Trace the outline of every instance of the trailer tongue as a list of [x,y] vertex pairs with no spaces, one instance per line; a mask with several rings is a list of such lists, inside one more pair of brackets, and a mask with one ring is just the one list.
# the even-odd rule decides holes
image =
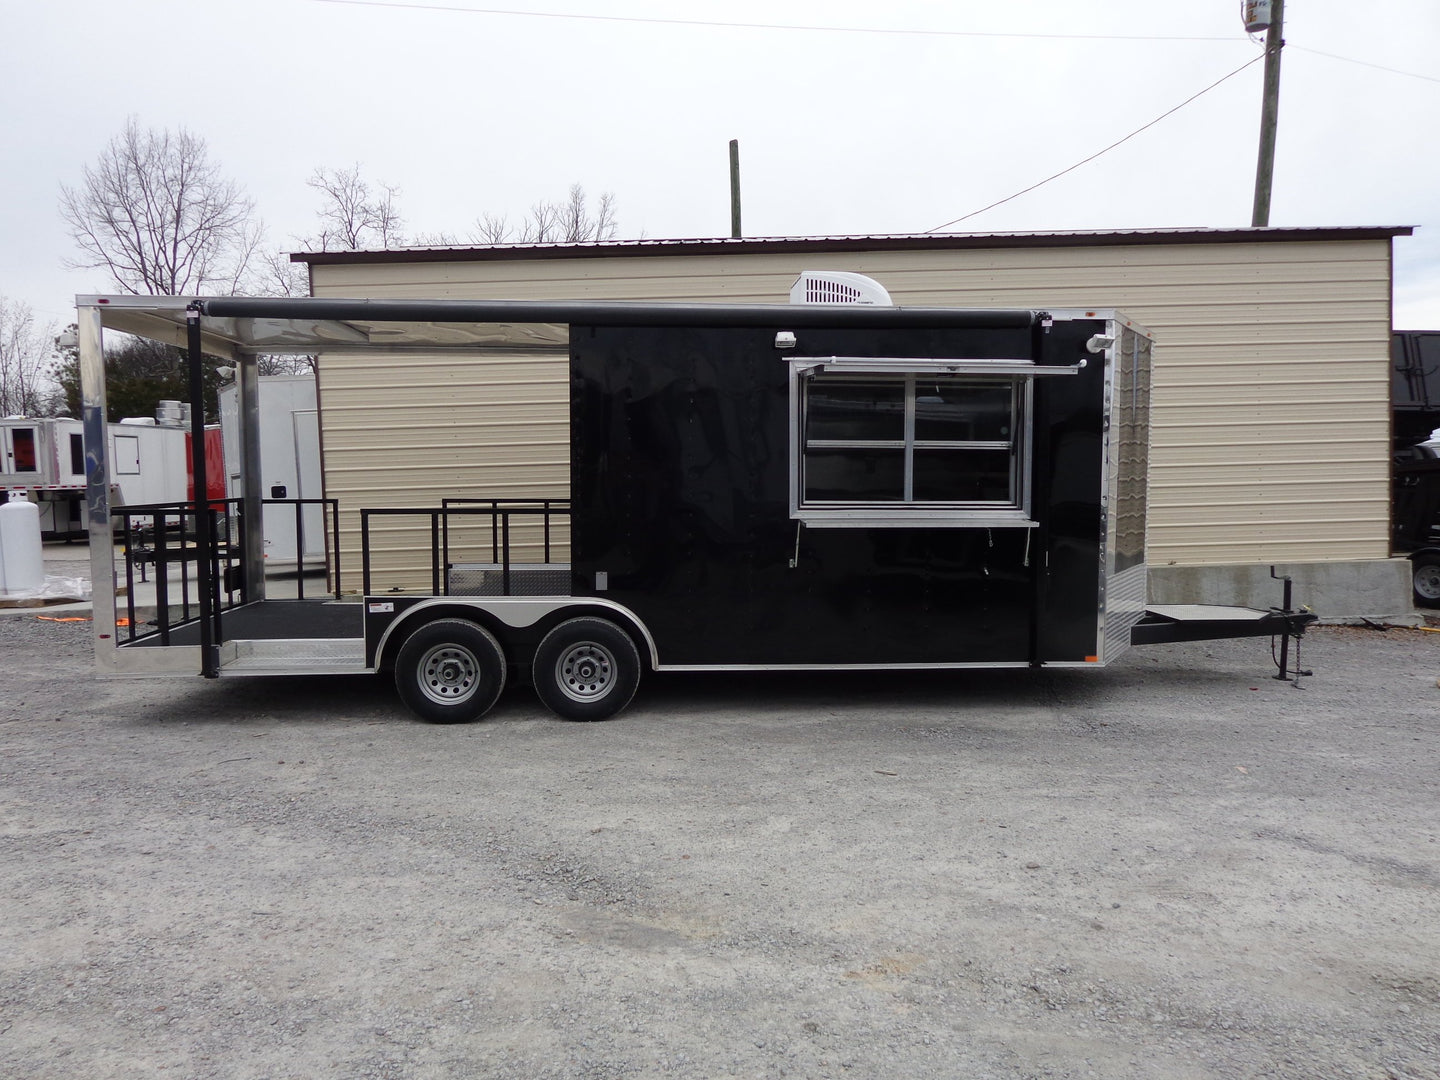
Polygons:
[[[1314,613],[1278,608],[1264,610],[1236,607],[1200,605],[1160,605],[1149,607],[1143,619],[1132,628],[1131,639],[1133,646],[1180,642],[1268,636],[1281,643],[1279,654],[1274,657],[1278,672],[1273,677],[1278,680],[1292,680],[1298,687],[1300,678],[1313,673],[1300,667],[1300,643],[1304,632],[1318,620]],[[1294,665],[1290,664],[1290,646],[1294,642]]]
[[1148,607],[1145,617],[1132,628],[1131,641],[1133,645],[1141,645],[1229,638],[1276,636],[1299,638],[1317,619],[1312,613],[1288,611],[1277,609],[1265,610],[1237,607],[1201,605],[1156,605]]
[[[188,342],[194,371],[212,355],[237,366],[241,490],[233,500],[144,508],[157,522],[155,620],[130,608],[127,627],[115,619],[104,440],[92,447],[88,512],[96,586],[97,663],[103,673],[227,676],[316,672],[392,673],[407,705],[430,721],[472,720],[486,712],[510,678],[530,681],[545,704],[564,717],[599,720],[625,707],[645,670],[876,669],[1105,666],[1135,644],[1255,635],[1298,639],[1314,616],[1285,608],[1147,607],[1145,554],[1151,337],[1113,310],[984,311],[886,306],[883,291],[858,290],[857,304],[725,305],[246,299],[82,298],[80,310],[86,421],[105,404],[98,352],[103,326]],[[330,350],[383,357],[398,348],[486,352],[538,346],[569,351],[571,499],[491,498],[488,492],[459,492],[440,506],[345,508],[317,499],[327,517],[329,593],[283,599],[267,595],[260,522],[268,504],[258,479],[256,354],[288,350],[321,356]],[[341,589],[340,539],[358,540],[360,594]]]

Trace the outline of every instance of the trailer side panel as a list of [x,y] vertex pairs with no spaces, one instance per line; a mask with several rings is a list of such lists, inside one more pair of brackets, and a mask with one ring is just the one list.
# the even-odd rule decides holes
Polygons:
[[606,597],[636,612],[654,634],[664,666],[883,664],[1016,664],[1093,661],[1099,650],[1105,364],[1085,352],[1085,341],[1105,327],[1103,321],[1057,325],[1050,335],[1023,329],[802,329],[796,351],[800,356],[993,359],[1029,357],[1046,366],[1091,361],[1077,376],[1035,380],[1025,428],[1031,525],[969,527],[962,511],[944,525],[869,527],[792,519],[792,401],[787,356],[776,352],[776,333],[787,328],[572,327],[573,588],[576,595]]

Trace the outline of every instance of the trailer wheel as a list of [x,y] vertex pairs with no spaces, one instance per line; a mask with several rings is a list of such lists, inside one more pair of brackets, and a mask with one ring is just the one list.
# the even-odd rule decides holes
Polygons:
[[1431,607],[1440,607],[1440,555],[1429,553],[1413,557],[1413,589],[1415,602],[1418,606]]
[[434,723],[457,723],[478,720],[493,706],[505,686],[506,668],[504,653],[495,637],[482,627],[467,620],[441,619],[425,624],[410,634],[399,651],[394,668],[398,692],[408,707],[422,719]]
[[567,720],[594,721],[610,718],[624,708],[632,698],[639,684],[641,665],[639,653],[629,635],[611,622],[594,617],[577,617],[562,623],[548,633],[535,651],[532,675],[537,695],[550,710]]

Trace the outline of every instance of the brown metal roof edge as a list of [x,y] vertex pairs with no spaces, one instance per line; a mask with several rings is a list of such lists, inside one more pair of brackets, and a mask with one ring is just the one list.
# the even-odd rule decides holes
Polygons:
[[1311,242],[1385,239],[1413,235],[1413,226],[1341,226],[1337,227],[1276,227],[1254,228],[937,234],[893,234],[866,236],[662,239],[588,243],[437,247],[360,251],[291,253],[291,261],[319,265],[333,264],[597,258],[712,255],[732,251],[773,254],[1037,247],[1116,246],[1264,242]]

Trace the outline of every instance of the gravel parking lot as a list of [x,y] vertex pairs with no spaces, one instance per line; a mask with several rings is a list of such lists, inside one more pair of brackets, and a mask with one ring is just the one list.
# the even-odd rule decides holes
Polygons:
[[1304,688],[1272,680],[1267,642],[1243,641],[1139,649],[1105,672],[651,677],[620,719],[588,726],[551,719],[525,692],[510,692],[483,724],[432,728],[409,719],[389,685],[366,679],[95,681],[86,623],[47,623],[27,614],[0,618],[0,746],[4,919],[0,923],[0,1075],[19,1077],[285,1077],[484,1078],[757,1077],[1440,1078],[1439,633],[1321,628],[1306,639]]

